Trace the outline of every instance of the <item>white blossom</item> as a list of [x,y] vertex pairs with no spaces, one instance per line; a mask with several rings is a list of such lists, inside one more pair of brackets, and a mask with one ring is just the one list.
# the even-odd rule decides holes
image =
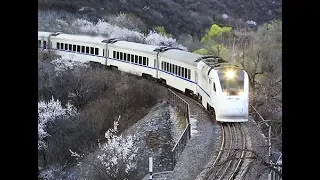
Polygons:
[[[62,20],[55,19],[53,23],[54,23],[68,29],[77,29],[83,34],[98,35],[102,35],[108,38],[116,38],[129,41],[140,43],[144,43],[152,45],[166,46],[175,47],[186,50],[187,48],[178,43],[177,43],[176,39],[171,38],[161,35],[154,31],[150,31],[147,35],[140,32],[117,26],[104,21],[105,20],[100,20],[96,23],[91,22],[83,19],[77,19],[71,23],[71,25]],[[125,15],[120,14],[118,19],[125,19]]]
[[229,18],[228,17],[228,15],[224,13],[223,15],[222,13],[222,18],[225,19]]
[[62,73],[68,70],[73,70],[75,74],[79,73],[78,70],[83,67],[83,68],[87,68],[88,66],[89,65],[83,62],[71,60],[61,59],[63,58],[59,58],[57,59],[56,59],[51,62],[54,66],[54,70],[55,70],[57,76],[58,76]]
[[77,164],[78,166],[81,165],[80,158],[83,158],[84,156],[84,154],[81,155],[76,152],[75,152],[70,149],[69,148],[69,152],[70,152],[72,157],[76,157],[76,160],[79,162]]
[[72,105],[68,103],[64,109],[61,105],[61,102],[58,100],[54,100],[53,96],[52,99],[48,102],[46,102],[42,101],[38,102],[38,150],[42,148],[46,148],[46,143],[45,145],[44,138],[50,135],[46,132],[47,123],[55,120],[59,118],[63,118],[73,116],[77,114],[77,109]]
[[65,165],[61,166],[49,166],[48,168],[44,169],[42,169],[39,175],[39,179],[40,178],[44,180],[54,180],[59,179],[57,178],[61,175],[64,175],[65,173],[64,174],[63,169],[67,166]]
[[64,20],[60,19],[56,19],[56,23],[60,24],[58,25],[68,26],[68,23]]
[[251,20],[249,20],[245,22],[249,25],[253,25],[256,26],[257,25],[255,21]]
[[101,149],[103,153],[102,154],[97,156],[97,157],[105,168],[108,170],[112,170],[117,173],[120,169],[119,162],[124,162],[126,166],[125,167],[125,172],[127,173],[132,169],[136,167],[136,163],[134,160],[136,156],[138,149],[138,147],[134,147],[133,141],[134,143],[135,136],[128,135],[126,136],[121,135],[117,135],[118,132],[117,129],[119,118],[118,120],[114,122],[114,126],[113,129],[109,129],[105,134],[107,141],[104,145],[102,145]]
[[149,31],[149,33],[145,39],[146,44],[162,46],[176,47],[181,49],[186,50],[187,48],[177,43],[175,39],[169,37],[163,36],[159,34],[154,31]]

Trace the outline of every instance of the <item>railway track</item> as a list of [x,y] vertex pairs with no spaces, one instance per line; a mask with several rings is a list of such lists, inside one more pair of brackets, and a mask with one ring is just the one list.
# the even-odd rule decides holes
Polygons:
[[203,179],[208,180],[226,180],[241,179],[245,173],[246,169],[243,165],[244,159],[246,152],[242,150],[247,148],[247,139],[243,129],[243,126],[239,123],[225,123],[221,124],[222,132],[222,141],[220,149],[218,154],[215,160],[203,178]]
[[[207,166],[200,175],[197,179],[198,180],[242,180],[245,175],[248,167],[251,161],[244,158],[250,155],[247,151],[243,150],[251,148],[250,142],[247,140],[251,137],[245,132],[245,125],[241,123],[219,123],[221,128],[221,144],[216,156]],[[201,104],[197,101],[182,93],[178,91],[173,91],[176,93],[190,104],[190,108],[194,113],[195,109],[201,108],[202,113],[205,110]],[[214,121],[213,119],[210,120]]]

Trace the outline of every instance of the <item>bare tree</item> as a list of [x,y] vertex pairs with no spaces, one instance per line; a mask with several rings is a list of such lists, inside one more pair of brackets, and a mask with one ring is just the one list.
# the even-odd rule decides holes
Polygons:
[[[282,57],[281,53],[282,51],[281,40],[282,32],[281,25],[281,21],[275,21],[268,24],[266,24],[258,28],[257,32],[252,32],[245,30],[239,30],[235,32],[236,40],[233,46],[235,57],[235,62],[240,65],[243,69],[247,71],[249,77],[250,83],[250,87],[253,95],[252,98],[252,104],[258,106],[262,105],[262,102],[258,100],[261,96],[261,92],[267,88],[276,87],[273,92],[277,92],[278,94],[282,83],[281,72]],[[277,97],[276,99],[280,100],[279,95],[272,95],[273,97]]]

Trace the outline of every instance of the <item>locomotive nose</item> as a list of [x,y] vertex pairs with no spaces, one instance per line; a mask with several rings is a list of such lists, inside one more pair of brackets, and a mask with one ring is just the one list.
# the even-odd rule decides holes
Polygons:
[[221,118],[236,119],[247,119],[248,117],[248,101],[247,101],[242,97],[232,97],[228,96],[230,97],[222,97],[221,100],[221,105],[219,111],[220,112],[219,114]]

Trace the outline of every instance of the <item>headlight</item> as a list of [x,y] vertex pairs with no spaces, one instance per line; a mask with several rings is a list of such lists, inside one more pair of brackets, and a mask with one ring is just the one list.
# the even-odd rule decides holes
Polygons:
[[233,79],[235,76],[235,71],[234,71],[230,69],[225,71],[227,72],[225,74],[227,79]]

